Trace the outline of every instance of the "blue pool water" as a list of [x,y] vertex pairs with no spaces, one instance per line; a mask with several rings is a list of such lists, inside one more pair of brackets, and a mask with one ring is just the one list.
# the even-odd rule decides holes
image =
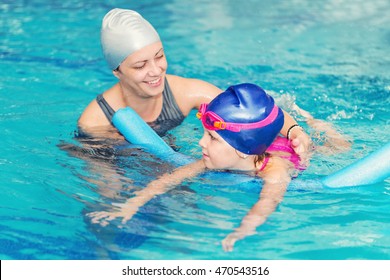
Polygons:
[[[354,142],[349,152],[331,157],[315,155],[310,167],[299,179],[309,182],[315,181],[377,149],[389,141],[390,63],[390,2],[385,0],[263,1],[248,0],[241,3],[234,0],[202,1],[78,1],[9,0],[1,2],[0,35],[0,101],[1,105],[0,118],[1,143],[0,152],[0,259],[390,259],[390,180],[376,184],[335,190],[325,189],[290,190],[277,210],[255,234],[237,243],[232,253],[224,253],[219,243],[240,221],[257,197],[235,183],[215,182],[200,177],[187,181],[170,192],[151,201],[123,228],[118,228],[119,220],[104,228],[90,223],[86,214],[92,211],[106,209],[114,202],[121,202],[158,175],[170,170],[170,166],[133,147],[107,144],[105,149],[79,150],[80,144],[74,138],[77,119],[84,108],[94,97],[116,82],[102,58],[99,40],[99,29],[103,15],[113,7],[131,8],[139,11],[155,26],[163,40],[169,64],[169,73],[208,80],[221,88],[240,82],[257,83],[272,93],[279,100],[294,101],[316,117],[331,122]],[[201,127],[192,114],[183,125],[172,131],[173,141],[182,153],[192,155],[200,153],[197,143],[201,135]],[[59,148],[60,144],[75,148],[68,153]]]

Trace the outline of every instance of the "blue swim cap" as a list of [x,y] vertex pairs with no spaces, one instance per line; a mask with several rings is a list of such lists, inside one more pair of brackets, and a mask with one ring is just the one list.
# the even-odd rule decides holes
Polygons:
[[[284,116],[282,110],[276,106],[273,98],[266,93],[263,89],[256,85],[247,83],[232,86],[212,100],[207,107],[203,115],[207,115],[207,112],[212,112],[208,115],[219,116],[228,126],[230,125],[233,129],[227,127],[220,129],[214,129],[218,134],[233,147],[244,154],[258,155],[264,153],[279,133],[284,123]],[[232,131],[241,126],[240,131]],[[249,128],[257,126],[259,128]],[[204,120],[201,121],[205,124]]]

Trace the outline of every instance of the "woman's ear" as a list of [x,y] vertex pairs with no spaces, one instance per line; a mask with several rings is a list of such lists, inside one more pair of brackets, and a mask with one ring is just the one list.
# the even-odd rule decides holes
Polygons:
[[119,72],[121,72],[117,69],[116,69],[112,71],[113,75],[119,79]]

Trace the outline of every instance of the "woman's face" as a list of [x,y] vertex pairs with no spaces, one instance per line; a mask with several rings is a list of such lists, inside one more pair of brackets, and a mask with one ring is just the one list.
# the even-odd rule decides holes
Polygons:
[[204,136],[200,139],[199,144],[201,146],[203,155],[203,160],[207,168],[212,169],[230,169],[243,170],[243,158],[238,157],[238,152],[231,146],[218,134],[214,131],[204,129]]
[[144,97],[153,97],[163,92],[164,86],[164,81],[168,64],[165,56],[163,47],[161,42],[156,42],[137,51],[126,58],[121,64],[118,71],[114,71],[114,75],[118,77],[121,83],[125,88],[138,95]]

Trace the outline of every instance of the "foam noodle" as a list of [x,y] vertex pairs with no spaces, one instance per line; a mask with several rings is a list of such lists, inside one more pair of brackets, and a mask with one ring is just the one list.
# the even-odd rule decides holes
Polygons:
[[176,152],[159,136],[155,132],[134,110],[129,107],[126,107],[118,110],[113,116],[112,121],[115,126],[125,138],[126,140],[135,145],[139,145],[147,151],[165,161],[178,165],[184,165],[194,161],[194,159],[182,154]]
[[322,182],[325,186],[335,188],[353,186],[372,184],[380,182],[389,177],[390,177],[390,142],[378,150],[346,167],[334,173],[329,175],[322,180]]

